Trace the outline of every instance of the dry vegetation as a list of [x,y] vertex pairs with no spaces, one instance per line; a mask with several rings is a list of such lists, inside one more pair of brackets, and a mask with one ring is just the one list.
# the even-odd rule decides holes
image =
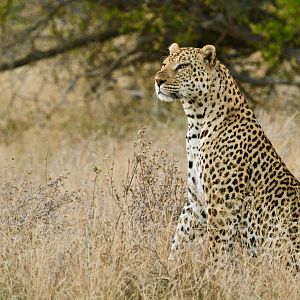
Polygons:
[[[300,299],[300,275],[295,276],[273,257],[271,252],[265,251],[258,259],[250,258],[238,248],[221,262],[215,262],[210,258],[205,240],[198,239],[183,255],[182,260],[170,266],[167,261],[170,244],[179,210],[185,200],[185,149],[184,140],[185,128],[184,117],[178,104],[165,105],[152,101],[152,90],[139,99],[130,98],[124,90],[114,91],[115,100],[108,102],[102,100],[113,96],[107,92],[98,103],[95,99],[86,105],[76,90],[66,102],[60,103],[54,89],[45,88],[39,95],[43,101],[34,103],[32,95],[37,90],[27,91],[28,100],[15,97],[15,103],[7,103],[7,93],[13,89],[5,89],[2,80],[1,114],[0,127],[2,132],[0,150],[0,242],[1,246],[0,263],[0,298],[7,299],[59,299],[90,298],[107,299]],[[300,178],[300,161],[299,154],[300,142],[299,116],[291,113],[259,110],[257,114],[268,135],[294,174]],[[55,102],[51,102],[52,98],[57,99],[56,114],[47,119],[43,113]],[[146,132],[142,129],[146,124],[148,128]],[[7,73],[3,79],[7,84]]]

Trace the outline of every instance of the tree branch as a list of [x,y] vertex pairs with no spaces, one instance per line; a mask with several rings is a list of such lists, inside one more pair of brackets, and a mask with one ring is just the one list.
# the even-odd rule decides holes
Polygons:
[[[249,29],[243,26],[236,26],[227,22],[223,14],[221,13],[216,16],[216,17],[212,19],[206,16],[201,16],[202,21],[201,25],[204,29],[221,34],[226,34],[226,37],[230,38],[238,43],[239,47],[252,47],[257,48],[257,45],[263,41],[263,37],[259,35],[255,34]],[[295,58],[298,63],[300,63],[300,49],[293,47],[289,46],[285,46],[282,51],[282,55],[287,59]]]
[[103,42],[119,35],[118,30],[111,30],[109,31],[93,33],[89,35],[72,40],[66,42],[62,44],[45,51],[36,50],[28,54],[22,58],[0,64],[0,72],[13,69],[24,66],[28,64],[42,60],[42,59],[51,58],[57,55],[62,54],[75,49],[86,46],[91,43],[98,42]]
[[294,86],[300,87],[300,82],[298,81],[293,81],[285,79],[278,79],[258,78],[254,78],[249,76],[245,73],[241,72],[242,73],[238,73],[232,70],[230,72],[234,78],[238,81],[248,83],[252,85],[259,86],[281,85],[285,85]]

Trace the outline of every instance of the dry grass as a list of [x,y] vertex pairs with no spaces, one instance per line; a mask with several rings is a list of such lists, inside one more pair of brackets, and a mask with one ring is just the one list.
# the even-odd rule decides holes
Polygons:
[[[133,147],[124,147],[127,151],[126,157],[114,155],[104,157],[92,170],[93,155],[84,162],[89,166],[89,170],[63,171],[65,166],[71,165],[74,160],[73,155],[81,154],[71,149],[64,150],[70,154],[60,169],[64,173],[49,180],[49,173],[54,173],[58,167],[46,160],[42,171],[36,171],[37,165],[33,162],[31,168],[21,173],[16,159],[6,162],[1,170],[0,235],[1,250],[0,263],[0,298],[19,298],[42,299],[58,298],[71,299],[77,298],[120,299],[300,299],[300,278],[293,275],[267,253],[256,259],[249,257],[238,249],[232,253],[221,263],[213,262],[209,255],[206,241],[198,240],[184,253],[181,261],[169,266],[167,260],[171,240],[179,210],[185,200],[185,181],[177,162],[169,151],[161,150],[151,143],[141,130],[138,140]],[[115,164],[125,158],[129,159],[120,171]],[[75,180],[76,176],[81,177],[80,181]]]

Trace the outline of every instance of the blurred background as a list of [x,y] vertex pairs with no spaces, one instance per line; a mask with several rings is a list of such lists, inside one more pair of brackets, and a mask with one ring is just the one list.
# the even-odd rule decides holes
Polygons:
[[[181,46],[203,47],[206,43],[216,45],[218,57],[229,68],[257,114],[276,144],[278,138],[282,156],[291,156],[286,147],[281,144],[290,141],[283,138],[278,129],[287,128],[294,145],[299,138],[294,131],[299,127],[300,47],[300,0],[229,1],[223,0],[130,1],[116,0],[0,0],[0,149],[4,160],[14,157],[21,164],[45,161],[45,156],[49,160],[53,157],[61,158],[66,151],[64,162],[71,159],[71,150],[76,149],[71,165],[79,169],[99,157],[99,153],[89,159],[96,147],[103,154],[123,149],[125,154],[132,148],[130,144],[137,136],[137,131],[146,125],[154,142],[171,139],[170,149],[184,162],[185,157],[184,144],[185,119],[179,103],[167,104],[159,103],[154,95],[153,78],[163,58],[168,55],[168,46],[175,41]],[[172,132],[176,132],[175,136],[167,138]]]

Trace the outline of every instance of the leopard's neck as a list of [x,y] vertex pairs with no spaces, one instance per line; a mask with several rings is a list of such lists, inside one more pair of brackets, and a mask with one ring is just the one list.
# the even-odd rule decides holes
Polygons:
[[218,62],[217,67],[218,69],[215,76],[212,76],[209,91],[203,94],[200,92],[196,98],[181,100],[188,122],[187,142],[191,141],[192,144],[196,144],[192,140],[196,139],[199,146],[203,145],[206,139],[214,137],[217,133],[222,124],[226,118],[234,116],[237,119],[243,116],[246,112],[250,110],[246,102],[242,93],[226,67]]

